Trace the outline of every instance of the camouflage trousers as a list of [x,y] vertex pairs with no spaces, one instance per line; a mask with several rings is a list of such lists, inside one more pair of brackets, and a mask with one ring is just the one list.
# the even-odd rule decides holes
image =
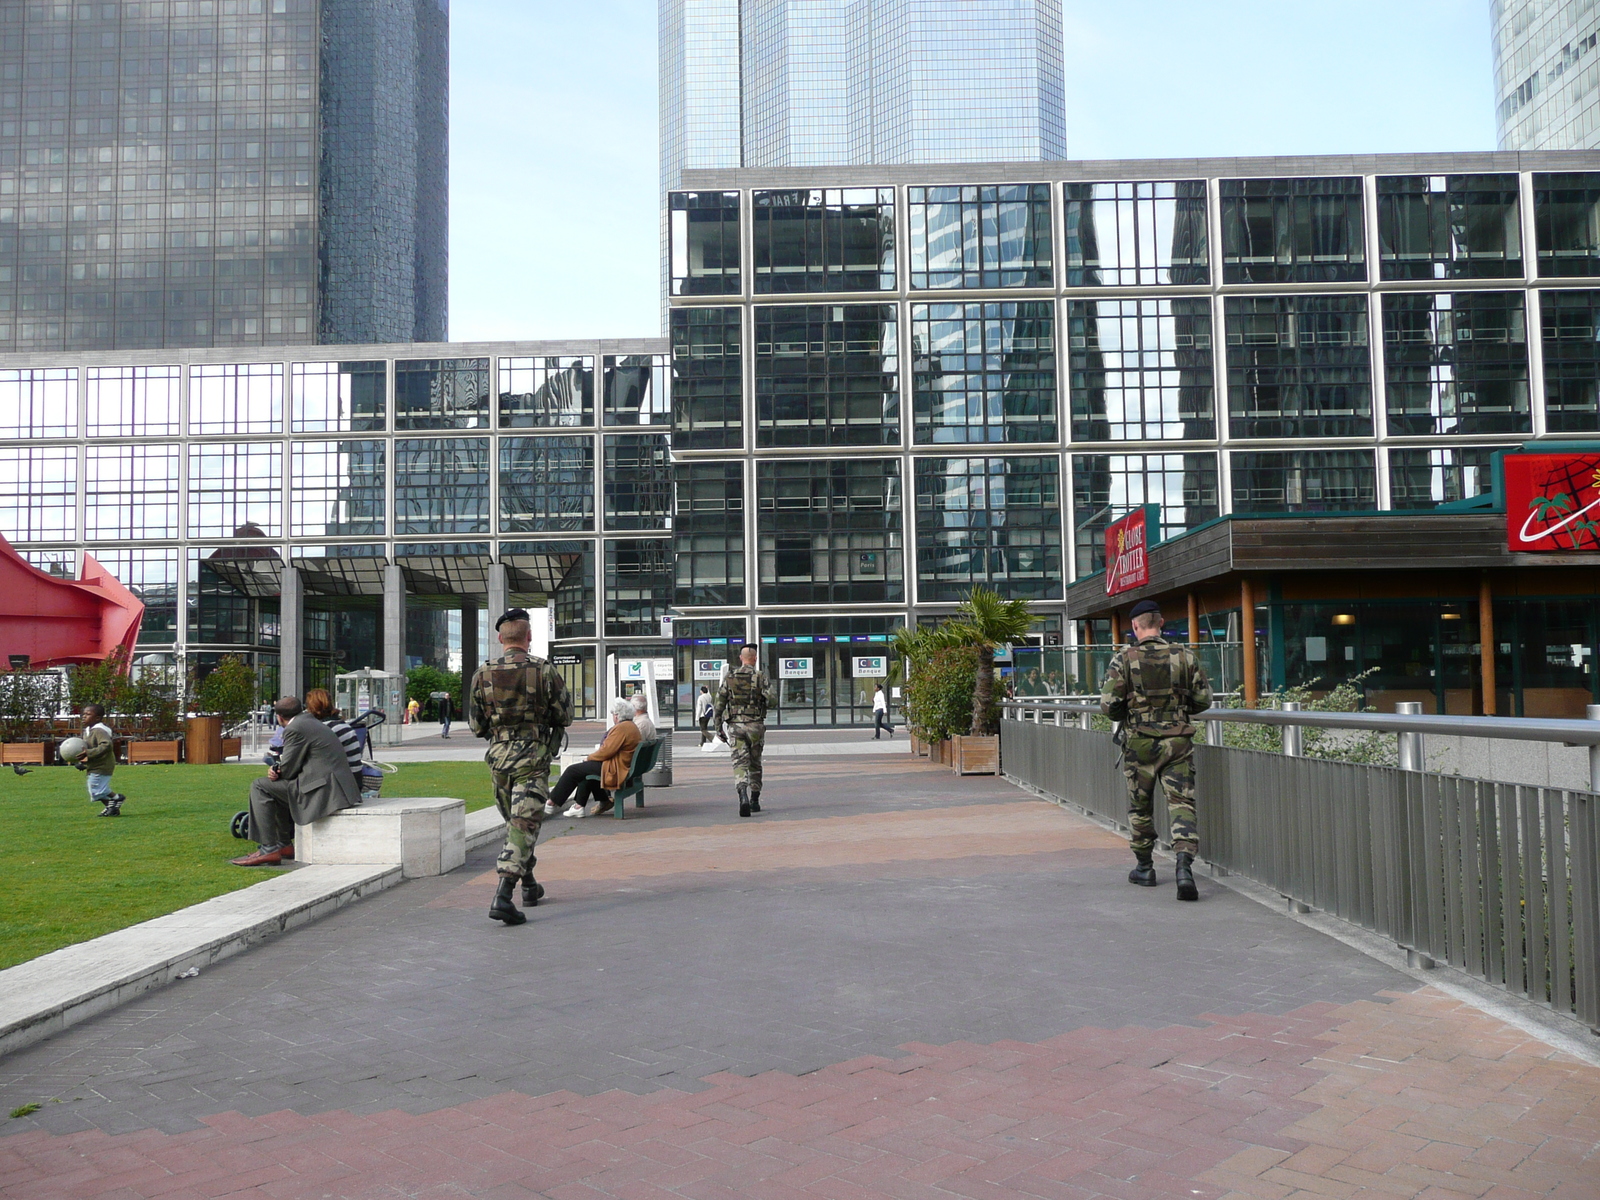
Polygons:
[[732,753],[732,763],[736,783],[746,783],[752,793],[759,793],[762,788],[762,754],[764,747],[765,725],[758,723],[730,723],[727,727]]
[[1131,838],[1131,847],[1137,856],[1148,854],[1156,843],[1154,817],[1154,789],[1159,780],[1167,799],[1174,852],[1198,854],[1192,738],[1188,736],[1156,737],[1131,734],[1124,747],[1123,770],[1128,783]]
[[491,771],[496,805],[506,824],[505,842],[497,861],[497,872],[502,876],[521,879],[531,877],[536,861],[535,848],[544,816],[543,809],[549,793],[549,751],[545,743],[530,738],[491,742],[484,758]]

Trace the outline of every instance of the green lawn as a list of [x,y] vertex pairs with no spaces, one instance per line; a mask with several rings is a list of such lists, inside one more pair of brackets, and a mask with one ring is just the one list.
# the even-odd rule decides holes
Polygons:
[[[120,818],[103,820],[87,797],[84,773],[65,767],[34,768],[23,778],[0,766],[0,968],[236,890],[278,873],[274,868],[242,869],[229,865],[228,859],[247,852],[252,844],[233,839],[228,828],[234,813],[247,807],[250,781],[265,771],[259,764],[211,766],[146,765],[117,768],[113,787],[129,796]],[[384,783],[384,796],[449,796],[465,798],[469,812],[493,804],[489,772],[481,762],[402,764]]]

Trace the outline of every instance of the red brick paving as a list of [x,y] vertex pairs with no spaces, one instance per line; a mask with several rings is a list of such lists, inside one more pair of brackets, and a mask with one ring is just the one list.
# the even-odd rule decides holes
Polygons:
[[1332,1197],[1513,1200],[1591,1200],[1600,1195],[1600,1069],[1577,1062],[1430,988],[1380,1002],[1307,1006],[1283,1016],[1212,1017],[1204,1027],[1081,1029],[1038,1043],[907,1045],[904,1059],[860,1058],[808,1074],[713,1075],[701,1092],[505,1095],[431,1113],[216,1115],[202,1130],[180,1134],[24,1133],[0,1141],[0,1195],[9,1200],[132,1200],[232,1196],[286,1200],[402,1197],[548,1198],[825,1200],[955,1198],[1291,1200]]

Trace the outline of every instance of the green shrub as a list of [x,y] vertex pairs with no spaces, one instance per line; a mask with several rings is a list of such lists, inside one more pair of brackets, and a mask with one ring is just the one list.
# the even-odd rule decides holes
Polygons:
[[226,725],[232,726],[241,722],[254,706],[257,689],[256,671],[236,655],[223,656],[218,665],[204,677],[196,690],[194,706],[198,713],[221,715]]
[[[1304,757],[1373,765],[1398,766],[1398,745],[1393,734],[1373,731],[1341,730],[1301,726]],[[1257,707],[1277,709],[1286,701],[1300,703],[1305,711],[1358,713],[1378,711],[1364,704],[1360,684],[1373,670],[1347,679],[1319,697],[1313,693],[1313,685],[1281,689],[1261,696]],[[1223,746],[1282,753],[1282,727],[1229,722],[1222,725]],[[1204,713],[1196,717],[1197,722],[1204,722]]]
[[[942,647],[931,650],[911,668],[905,687],[905,704],[909,726],[915,736],[925,742],[939,742],[957,734],[966,734],[971,729],[975,687],[980,664],[979,647],[968,645]],[[993,703],[997,721],[998,698]]]

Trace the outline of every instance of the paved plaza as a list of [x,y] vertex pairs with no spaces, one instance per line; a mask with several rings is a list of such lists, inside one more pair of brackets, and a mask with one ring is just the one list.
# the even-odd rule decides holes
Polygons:
[[1129,888],[1123,839],[999,779],[964,778],[906,756],[900,737],[876,754],[825,752],[861,733],[796,737],[813,751],[772,757],[759,818],[736,818],[726,757],[699,756],[680,736],[675,783],[625,820],[552,821],[538,867],[550,897],[517,929],[489,921],[494,849],[479,850],[454,874],[404,884],[0,1061],[0,1109],[39,1102],[39,1112],[0,1123],[0,1195],[10,1200],[59,1197],[489,1198],[913,1198],[1382,1197],[1591,1200],[1600,1194],[1600,1068],[1205,877],[1199,905],[1177,904],[1166,862],[1160,889]]

